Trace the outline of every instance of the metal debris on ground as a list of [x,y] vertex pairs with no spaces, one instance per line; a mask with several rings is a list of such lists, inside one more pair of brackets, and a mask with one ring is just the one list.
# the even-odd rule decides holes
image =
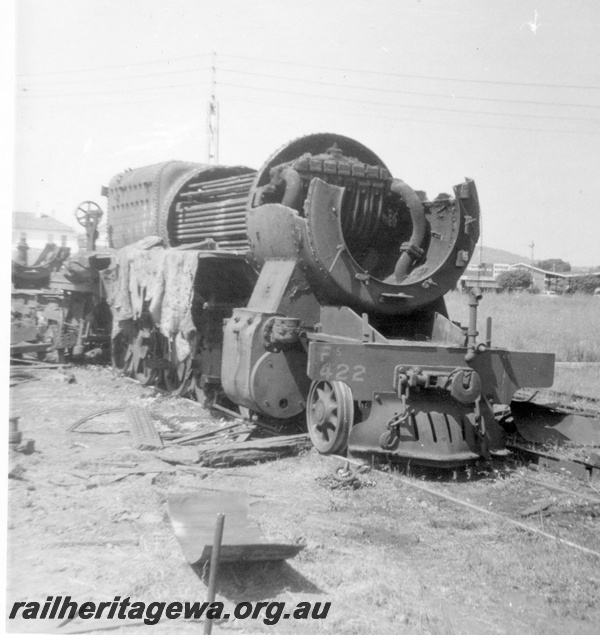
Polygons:
[[39,381],[40,377],[26,370],[15,369],[11,368],[10,377],[10,381],[9,386],[12,387],[31,381]]
[[244,426],[244,430],[248,429],[248,425],[241,421],[236,422],[211,431],[199,431],[168,441],[166,444],[170,446],[175,445],[184,445],[201,441],[212,438],[222,433]]
[[554,502],[551,500],[544,500],[533,504],[524,510],[520,513],[521,517],[526,517],[537,514],[548,509]]
[[589,462],[579,459],[572,459],[572,460],[560,458],[546,452],[542,452],[516,443],[506,444],[511,449],[526,455],[535,463],[540,467],[585,481],[596,480],[600,477],[600,468],[593,462]]
[[18,452],[27,455],[31,454],[35,452],[35,441],[32,439],[24,439],[16,448],[16,452]]
[[92,419],[102,415],[112,413],[125,411],[125,407],[116,407],[102,410],[83,417],[72,424],[67,428],[67,432],[73,432],[77,430],[82,424]]
[[593,411],[585,411],[566,407],[556,403],[543,403],[513,399],[511,406],[511,410],[515,425],[519,433],[526,441],[539,444],[550,443],[600,446],[600,413]]
[[[210,563],[210,568],[207,601],[210,604],[215,601],[218,578],[218,573],[224,528],[225,516],[223,513],[218,513],[216,517],[216,524]],[[204,628],[204,635],[210,635],[212,631],[212,625],[213,621],[205,617]]]
[[204,466],[216,467],[249,464],[278,458],[295,454],[305,448],[310,447],[308,434],[293,435],[272,437],[248,441],[227,443],[211,448],[200,450],[200,464]]
[[331,489],[358,489],[367,485],[375,485],[370,481],[366,481],[359,478],[360,476],[370,472],[371,468],[368,464],[360,464],[346,459],[344,466],[338,468],[332,473],[317,479],[320,484]]
[[9,417],[9,449],[17,450],[16,449],[22,441],[22,433],[18,429],[19,416]]
[[278,561],[294,557],[305,545],[269,542],[262,532],[259,526],[248,518],[249,510],[248,494],[244,492],[210,491],[188,493],[168,493],[168,511],[175,534],[181,546],[184,555],[190,564],[204,563],[211,557],[214,534],[214,525],[216,514],[226,514],[227,522],[224,530],[220,557],[221,562],[254,561]]
[[147,410],[143,408],[133,406],[125,409],[126,415],[129,422],[132,438],[132,445],[139,449],[159,449],[164,446],[163,442],[158,433],[151,417]]

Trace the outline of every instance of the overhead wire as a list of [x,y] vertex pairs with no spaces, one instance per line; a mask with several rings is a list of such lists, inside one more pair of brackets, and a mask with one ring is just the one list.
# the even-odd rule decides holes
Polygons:
[[[600,133],[588,130],[573,130],[532,127],[500,126],[488,124],[480,124],[456,121],[444,121],[440,120],[400,116],[396,115],[378,113],[377,118],[386,120],[455,126],[467,127],[484,129],[558,133],[595,135]],[[149,104],[173,101],[173,96],[164,96],[155,98],[132,101],[95,101],[86,103],[74,102],[56,105],[62,107],[70,107],[89,108],[94,106],[107,107],[135,104],[142,106]],[[267,104],[271,106],[280,107],[290,111],[290,102],[275,102],[271,99],[267,100],[253,99],[236,95],[232,97],[232,102],[238,102],[255,104],[263,106]],[[327,113],[339,113],[339,109],[319,107],[313,103],[302,105],[302,110]],[[361,117],[373,118],[373,112],[344,111],[349,115]]]
[[30,84],[28,89],[40,87],[49,87],[68,84],[73,84],[95,82],[99,82],[120,81],[143,78],[177,74],[194,72],[198,72],[210,70],[210,67],[206,67],[166,71],[136,75],[117,76],[105,78],[85,78],[74,80],[68,80],[56,82],[47,82]]
[[258,77],[288,81],[288,80],[303,83],[352,89],[402,94],[414,96],[422,96],[438,98],[447,98],[474,101],[505,103],[512,103],[526,105],[538,105],[564,107],[589,108],[600,108],[600,104],[582,104],[533,100],[506,99],[487,97],[477,97],[458,95],[443,95],[436,93],[417,91],[410,91],[401,89],[374,87],[364,85],[348,84],[336,82],[328,82],[294,77],[294,78],[285,77],[264,73],[259,73],[251,71],[242,71],[223,68],[219,68],[220,72],[248,75]]
[[258,61],[291,66],[298,66],[343,72],[349,72],[390,77],[399,77],[430,80],[459,82],[480,84],[551,88],[589,90],[600,90],[600,86],[586,85],[541,83],[531,82],[520,82],[496,80],[489,80],[465,78],[423,75],[373,70],[344,68],[322,65],[315,65],[302,62],[296,62],[284,61],[280,59],[270,59],[255,57],[226,54],[221,54],[220,58],[227,58],[242,59],[250,61]]
[[263,87],[225,82],[220,82],[220,86],[229,86],[248,90],[258,90],[298,96],[308,96],[317,98],[348,102],[361,103],[368,105],[375,105],[444,112],[450,112],[469,115],[484,115],[504,117],[525,118],[576,121],[600,123],[600,119],[562,116],[558,115],[548,115],[514,114],[491,111],[478,111],[420,105],[391,103],[387,102],[376,102],[376,101],[326,95],[318,95],[278,89],[270,87]]
[[[540,132],[595,135],[600,135],[600,131],[554,129],[531,127],[499,126],[487,124],[479,124],[467,122],[455,122],[409,117],[402,117],[395,115],[383,114],[377,113],[377,119],[384,119],[408,122],[445,125],[485,129],[533,132]],[[268,102],[264,100],[255,100],[245,97],[235,97],[235,101],[263,105]],[[311,105],[301,107],[308,110],[332,113],[339,113],[339,110],[322,108]],[[271,106],[276,106],[284,108],[289,111],[289,102],[283,103],[276,103],[269,99],[268,104]],[[373,118],[373,113],[361,113],[353,111],[352,116]]]
[[[225,82],[219,82],[220,86],[249,90],[256,90],[300,97],[333,100],[375,106],[468,115],[500,117],[504,118],[557,120],[590,123],[600,123],[600,119],[583,117],[541,114],[512,113],[482,110],[471,110],[402,103],[383,102],[370,99],[361,99],[332,95],[300,92],[278,88]],[[482,97],[447,95],[427,92],[352,84],[334,83],[295,77],[283,77],[273,74],[227,68],[219,68],[219,72],[238,74],[272,80],[288,81],[317,86],[332,87],[355,90],[402,94],[412,96],[484,102],[511,103],[538,106],[600,108],[600,105],[551,102],[537,100],[503,99],[491,97]],[[57,98],[140,92],[202,86],[209,83],[207,80],[176,84],[106,90],[40,94],[32,93],[30,88],[20,88],[19,98]],[[104,78],[100,80],[87,79],[69,80],[62,82],[38,84],[45,87],[54,85],[79,83],[93,81],[108,81],[159,76],[189,72],[206,71],[208,66],[197,69],[179,69],[126,77]],[[305,67],[364,73],[368,72],[325,66],[318,66],[297,62],[284,62],[280,60],[267,60],[260,58],[229,55],[223,55],[219,57],[270,62]],[[486,80],[464,80],[453,78],[437,78],[426,76],[408,75],[424,79],[453,79],[477,83],[491,83],[520,85],[520,82],[494,82]],[[174,62],[179,60],[205,58],[207,54],[203,55],[172,58],[169,62],[161,61],[139,63],[136,65]],[[370,75],[403,76],[408,74],[375,71]],[[540,128],[496,127],[500,129],[514,129],[546,131]],[[103,70],[109,68],[127,68],[136,64],[107,67],[99,67],[94,70]],[[471,127],[494,127],[486,124],[465,123]],[[444,123],[421,119],[420,121],[434,123]],[[578,131],[557,130],[557,132],[580,132]],[[389,118],[408,120],[404,118],[385,116]],[[88,68],[81,71],[63,71],[66,72],[82,72]]]
[[167,60],[157,60],[142,62],[138,62],[100,67],[90,67],[82,69],[73,69],[53,71],[44,71],[29,73],[21,73],[17,75],[21,77],[36,75],[53,75],[70,73],[93,72],[100,70],[106,70],[122,68],[128,68],[133,66],[137,66],[157,64],[168,64],[177,61],[210,57],[211,54],[207,53],[205,54],[198,54],[196,55],[171,58]]
[[[43,94],[30,94],[24,95],[21,93],[17,94],[17,97],[37,98],[55,98],[74,97],[90,95],[99,95],[120,93],[141,92],[151,90],[159,90],[183,87],[198,86],[204,85],[210,83],[209,80],[200,81],[180,84],[174,84],[162,86],[153,86],[111,90],[91,91],[84,91],[75,93]],[[21,89],[25,91],[27,89]]]

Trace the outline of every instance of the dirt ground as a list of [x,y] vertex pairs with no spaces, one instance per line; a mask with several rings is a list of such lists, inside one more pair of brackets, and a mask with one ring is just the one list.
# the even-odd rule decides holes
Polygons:
[[[223,566],[218,596],[229,608],[239,601],[332,602],[327,619],[316,621],[285,620],[271,627],[258,620],[230,620],[213,625],[213,632],[417,633],[451,634],[512,633],[598,633],[600,621],[600,557],[517,527],[500,518],[457,505],[416,488],[423,485],[600,553],[600,517],[585,512],[584,505],[600,501],[600,483],[590,486],[568,476],[531,470],[513,458],[496,464],[493,470],[481,468],[446,472],[432,470],[399,474],[385,468],[360,475],[358,487],[338,487],[332,475],[338,463],[309,449],[294,457],[255,465],[222,469],[173,467],[158,457],[175,452],[179,460],[196,461],[200,445],[158,452],[133,450],[124,413],[112,413],[93,419],[73,433],[66,428],[85,415],[106,409],[138,404],[149,409],[161,430],[207,430],[229,423],[191,401],[172,398],[136,384],[101,366],[36,372],[37,379],[11,388],[11,412],[19,417],[24,437],[36,441],[33,455],[13,453],[10,459],[8,536],[8,610],[15,601],[45,601],[47,596],[70,595],[77,601],[111,601],[116,595],[142,601],[205,601],[207,574],[191,567],[184,557],[167,515],[166,498],[170,491],[240,490],[251,494],[251,514],[269,539],[304,544],[304,550],[285,563]],[[18,620],[7,623],[8,632],[75,632],[120,624],[79,620],[61,627],[56,620]],[[163,620],[156,626],[121,625],[118,632],[193,633],[203,627],[196,622]],[[522,511],[539,501],[548,501],[565,512],[521,518]],[[146,474],[97,474],[130,469],[146,470]]]

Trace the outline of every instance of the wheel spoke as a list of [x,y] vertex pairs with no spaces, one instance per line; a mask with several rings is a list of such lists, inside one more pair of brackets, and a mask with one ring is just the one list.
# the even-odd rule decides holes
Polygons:
[[353,417],[354,407],[350,390],[347,385],[339,381],[329,382],[323,380],[314,382],[308,397],[307,416],[307,425],[312,442],[318,451],[322,453],[332,453],[343,452],[347,445],[347,440]]

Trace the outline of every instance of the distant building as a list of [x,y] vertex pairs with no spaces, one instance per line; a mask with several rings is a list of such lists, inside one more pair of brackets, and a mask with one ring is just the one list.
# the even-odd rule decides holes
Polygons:
[[509,267],[512,269],[518,269],[530,272],[533,279],[533,287],[540,291],[555,291],[559,293],[571,291],[571,284],[574,279],[590,276],[597,276],[600,282],[600,272],[588,273],[560,273],[547,271],[526,263],[518,263]]
[[13,254],[17,253],[17,246],[25,240],[28,247],[27,256],[28,264],[33,264],[46,245],[50,243],[70,248],[72,253],[76,253],[78,249],[78,239],[77,230],[48,215],[38,215],[27,212],[14,212],[12,227],[12,246]]
[[459,280],[458,287],[461,290],[466,291],[471,288],[478,287],[483,290],[498,290],[497,277],[504,270],[504,266],[509,269],[510,265],[489,263],[472,263],[467,266],[464,273]]
[[567,292],[571,290],[572,281],[576,278],[589,275],[596,275],[600,278],[600,272],[591,274],[571,273],[562,273],[546,271],[527,263],[508,264],[504,263],[472,263],[467,266],[464,273],[459,280],[458,289],[465,291],[476,286],[484,291],[499,290],[497,281],[500,274],[510,270],[523,270],[530,273],[533,281],[532,289],[539,292],[548,291],[554,291],[558,293]]

